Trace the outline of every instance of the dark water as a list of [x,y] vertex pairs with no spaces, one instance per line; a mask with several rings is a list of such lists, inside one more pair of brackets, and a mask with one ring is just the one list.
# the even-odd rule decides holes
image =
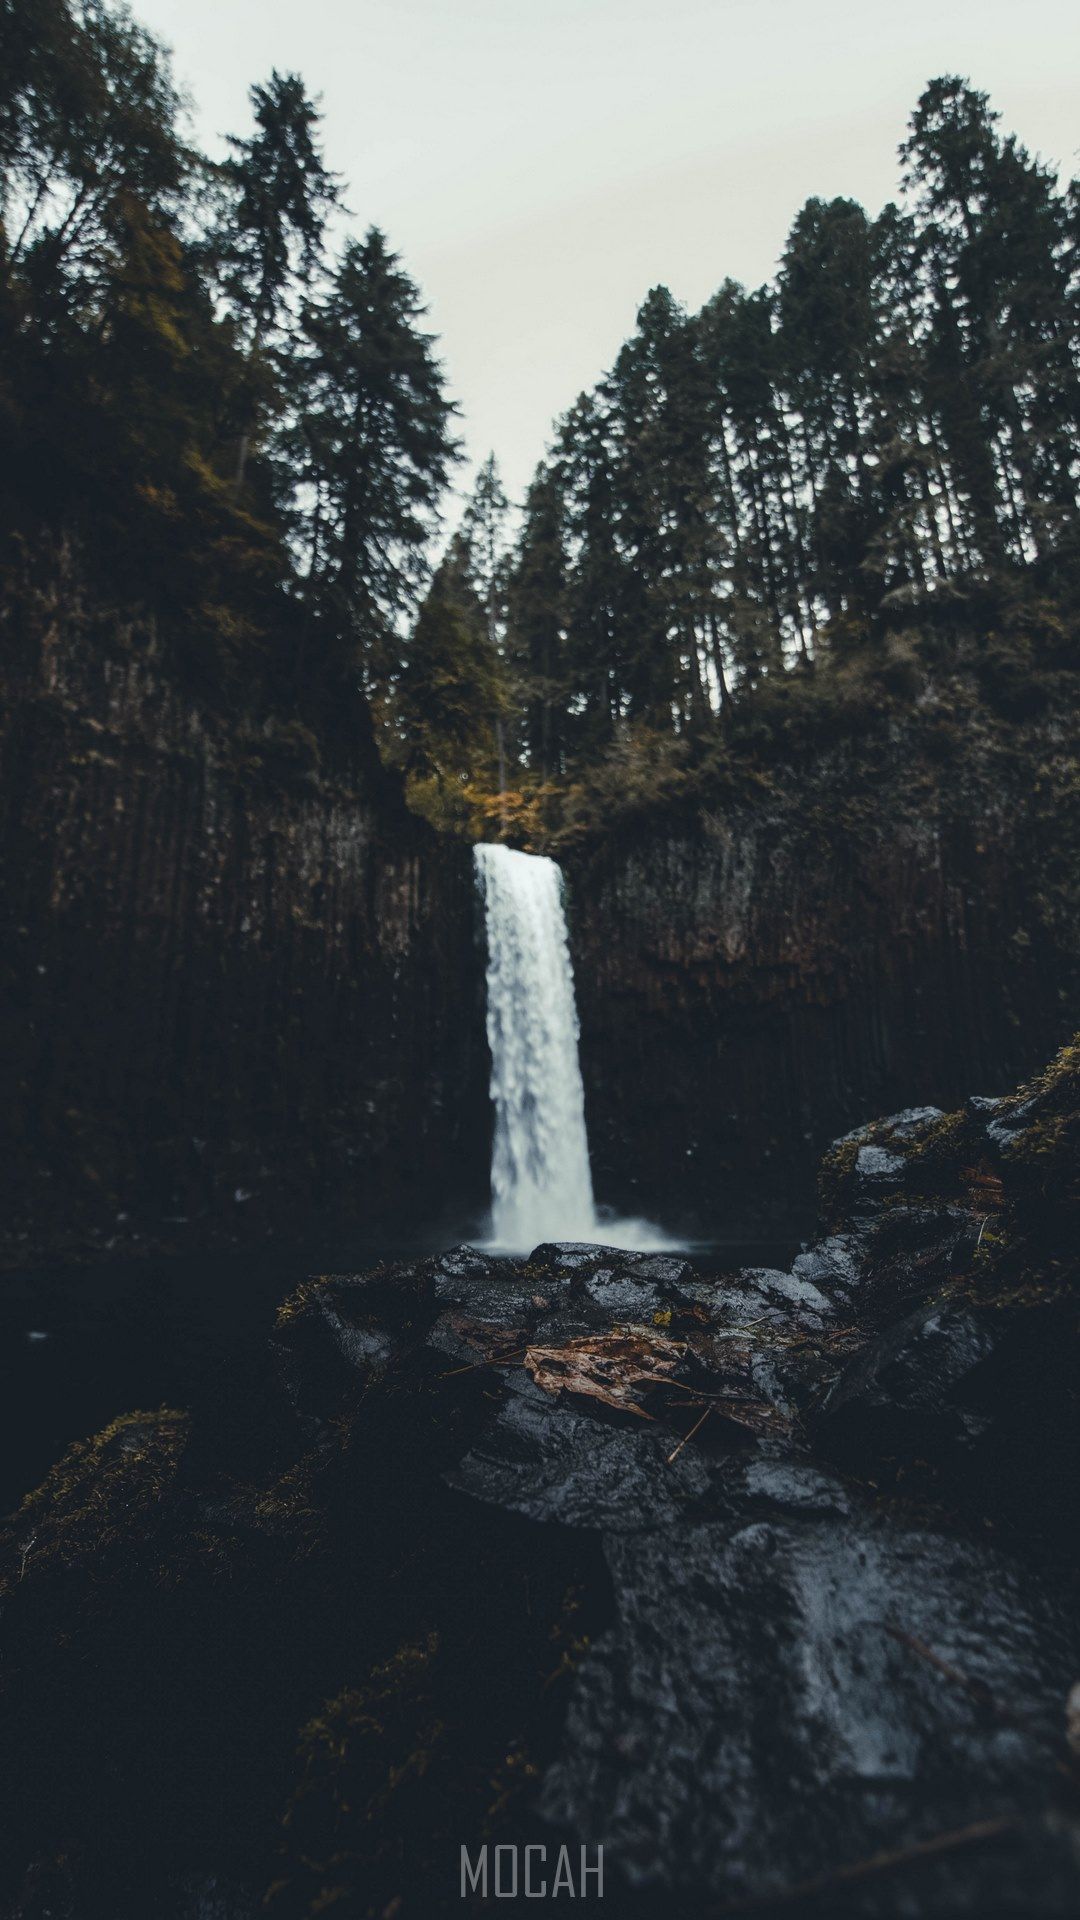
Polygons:
[[[278,1242],[193,1256],[145,1256],[0,1274],[0,1513],[8,1512],[73,1441],[94,1433],[122,1413],[165,1406],[183,1407],[220,1385],[227,1392],[230,1373],[271,1330],[277,1304],[311,1273],[360,1271],[382,1260],[416,1257],[481,1237],[477,1220],[446,1217],[410,1228],[336,1231],[291,1246]],[[790,1263],[798,1241],[711,1238],[687,1242],[687,1253],[705,1271]]]

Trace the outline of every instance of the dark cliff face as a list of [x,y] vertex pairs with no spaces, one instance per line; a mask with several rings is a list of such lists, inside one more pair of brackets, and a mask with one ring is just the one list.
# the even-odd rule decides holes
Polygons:
[[1050,726],[1013,733],[1006,747],[984,740],[962,744],[952,764],[927,764],[901,732],[893,734],[680,819],[633,822],[567,859],[589,1134],[597,1191],[604,1201],[736,1233],[808,1222],[813,1164],[827,1139],[877,1112],[923,1097],[948,1105],[971,1086],[995,1093],[1029,1070],[1068,1033],[1080,968],[1080,896],[1073,866],[1078,839],[1075,747]]
[[123,1244],[143,1233],[168,1241],[299,1226],[315,1206],[356,1213],[398,1203],[415,1219],[451,1190],[466,1201],[484,1197],[489,1123],[477,909],[469,849],[445,844],[406,811],[368,741],[359,742],[349,773],[325,774],[303,729],[213,718],[175,688],[149,632],[95,619],[69,590],[52,601],[29,599],[7,621],[8,696],[0,746],[2,888],[9,930],[3,942],[5,1055],[15,1070],[3,1114],[4,1237],[15,1259],[66,1246]]
[[[304,727],[214,711],[180,688],[152,631],[88,608],[67,568],[48,592],[9,594],[3,632],[7,700],[0,732],[0,890],[8,926],[2,945],[2,1040],[14,1090],[0,1119],[3,1244],[17,1261],[54,1251],[301,1229],[316,1209],[415,1222],[451,1197],[465,1210],[486,1200],[490,1134],[482,934],[470,850],[409,815],[368,734],[355,740],[347,766],[325,767]],[[1067,1032],[1080,979],[1080,772],[1069,731],[1046,716],[1023,724],[930,730],[885,720],[803,766],[744,769],[706,804],[667,804],[565,854],[594,1180],[601,1200],[711,1232],[802,1231],[817,1152],[837,1132],[921,1096],[948,1106],[970,1086],[993,1092],[1029,1071]]]

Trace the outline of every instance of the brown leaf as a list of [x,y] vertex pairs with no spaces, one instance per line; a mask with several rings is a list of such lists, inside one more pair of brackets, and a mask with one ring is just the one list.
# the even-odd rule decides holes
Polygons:
[[635,1396],[634,1387],[664,1384],[685,1354],[685,1343],[671,1340],[649,1330],[632,1328],[617,1332],[573,1336],[560,1347],[528,1346],[524,1363],[538,1385],[549,1393],[568,1392],[592,1398],[643,1418],[650,1418]]
[[448,1311],[444,1317],[444,1323],[462,1340],[470,1346],[486,1361],[496,1365],[513,1355],[520,1355],[525,1339],[524,1329],[492,1325],[455,1311]]

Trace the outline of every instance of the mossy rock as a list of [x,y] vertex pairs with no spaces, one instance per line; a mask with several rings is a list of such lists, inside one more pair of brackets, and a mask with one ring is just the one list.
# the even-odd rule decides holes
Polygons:
[[822,1225],[827,1231],[833,1231],[842,1224],[849,1207],[859,1148],[862,1143],[861,1139],[847,1138],[834,1144],[824,1156],[820,1165],[818,1179],[819,1212]]
[[100,1572],[119,1557],[151,1551],[162,1503],[174,1483],[188,1438],[189,1418],[184,1412],[161,1408],[157,1413],[136,1412],[122,1416],[94,1437],[71,1446],[37,1489],[28,1494],[0,1537],[0,1598],[9,1596],[15,1586],[94,1565]]

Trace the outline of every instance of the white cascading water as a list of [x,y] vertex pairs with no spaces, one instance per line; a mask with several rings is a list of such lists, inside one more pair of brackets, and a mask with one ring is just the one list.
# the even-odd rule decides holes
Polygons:
[[548,857],[524,854],[498,843],[477,845],[474,859],[485,901],[487,941],[487,1032],[492,1061],[491,1092],[495,1115],[491,1179],[493,1245],[508,1251],[529,1251],[542,1241],[593,1241],[638,1248],[667,1245],[657,1231],[638,1221],[600,1222],[594,1203],[578,1050],[578,1027],[560,868]]

